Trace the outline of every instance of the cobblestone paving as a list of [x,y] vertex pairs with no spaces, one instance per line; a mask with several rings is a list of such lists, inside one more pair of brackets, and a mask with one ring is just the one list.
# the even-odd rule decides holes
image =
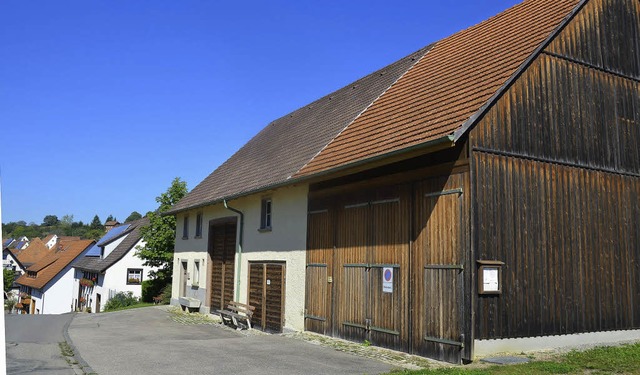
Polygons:
[[282,334],[285,336],[306,341],[314,344],[329,347],[341,351],[368,358],[379,360],[390,364],[396,366],[412,370],[418,370],[428,368],[441,367],[446,364],[418,356],[383,348],[378,347],[363,343],[362,344],[331,337],[321,335],[310,332],[293,332]]
[[183,311],[177,307],[171,307],[167,309],[167,310],[171,319],[176,322],[186,325],[211,325],[220,324],[221,322],[219,318],[215,316],[209,314],[193,313],[188,313]]

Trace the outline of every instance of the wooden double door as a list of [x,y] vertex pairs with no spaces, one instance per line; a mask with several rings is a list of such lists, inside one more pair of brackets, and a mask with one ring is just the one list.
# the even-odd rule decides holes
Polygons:
[[249,262],[249,294],[248,299],[250,305],[256,307],[252,320],[253,327],[265,331],[278,333],[282,331],[284,323],[285,282],[286,268],[284,262]]
[[305,329],[358,342],[368,341],[372,344],[452,362],[460,362],[462,357],[465,272],[461,250],[465,247],[463,176],[455,175],[423,181],[335,195],[313,194],[309,202]]
[[208,255],[210,260],[209,264],[210,296],[210,309],[212,312],[225,308],[229,302],[234,300],[234,276],[237,228],[237,219],[235,217],[211,221],[209,227]]

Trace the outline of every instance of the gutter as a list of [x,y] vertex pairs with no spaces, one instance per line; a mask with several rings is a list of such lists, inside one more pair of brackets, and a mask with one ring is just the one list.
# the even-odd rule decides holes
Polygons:
[[[446,148],[455,146],[457,140],[454,134],[448,134],[436,139],[398,150],[364,159],[360,160],[334,168],[309,175],[294,178],[290,177],[283,181],[264,186],[243,192],[230,195],[218,198],[198,204],[190,206],[174,211],[170,210],[160,213],[161,216],[173,216],[179,213],[212,205],[222,202],[227,207],[226,201],[235,199],[261,192],[295,184],[311,180],[353,168],[361,166],[387,158],[400,155],[425,148],[429,148],[443,146]],[[240,211],[231,210],[235,212]]]
[[238,258],[237,267],[237,278],[235,292],[235,300],[239,302],[239,297],[241,276],[242,254],[243,238],[244,216],[243,212],[227,205],[227,199],[223,199],[223,203],[225,208],[233,212],[238,214],[240,217],[240,228],[238,244],[237,249]]

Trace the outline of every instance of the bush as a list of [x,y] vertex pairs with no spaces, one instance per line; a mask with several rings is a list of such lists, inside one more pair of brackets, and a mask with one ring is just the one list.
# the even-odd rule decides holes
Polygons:
[[134,297],[132,291],[126,292],[120,292],[116,293],[113,297],[109,299],[105,306],[105,311],[109,311],[114,310],[133,305],[138,303],[138,298]]
[[173,284],[169,283],[162,289],[162,294],[163,298],[162,300],[162,304],[170,304],[171,301],[172,285]]
[[144,280],[141,287],[142,289],[142,296],[141,300],[144,302],[154,302],[153,298],[158,296],[163,293],[167,285],[169,285],[169,298],[171,293],[170,282],[163,279],[157,278],[155,279]]

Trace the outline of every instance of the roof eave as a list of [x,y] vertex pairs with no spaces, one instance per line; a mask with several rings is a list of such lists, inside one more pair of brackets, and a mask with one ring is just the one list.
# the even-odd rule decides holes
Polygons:
[[176,210],[170,210],[160,213],[161,216],[174,216],[180,213],[212,205],[226,201],[234,200],[242,197],[299,183],[306,182],[315,182],[325,179],[353,173],[372,168],[372,164],[378,163],[382,161],[389,161],[383,164],[387,164],[408,158],[417,152],[424,154],[452,147],[456,144],[455,134],[449,134],[444,136],[408,147],[341,165],[337,167],[311,174],[298,177],[293,177],[281,182],[242,192],[218,198],[201,203]]
[[466,134],[486,113],[501,97],[507,90],[522,74],[551,42],[577,14],[589,0],[581,0],[579,4],[565,18],[521,65],[487,101],[484,105],[479,108],[476,112],[465,121],[459,129],[454,132],[454,139],[456,142]]

